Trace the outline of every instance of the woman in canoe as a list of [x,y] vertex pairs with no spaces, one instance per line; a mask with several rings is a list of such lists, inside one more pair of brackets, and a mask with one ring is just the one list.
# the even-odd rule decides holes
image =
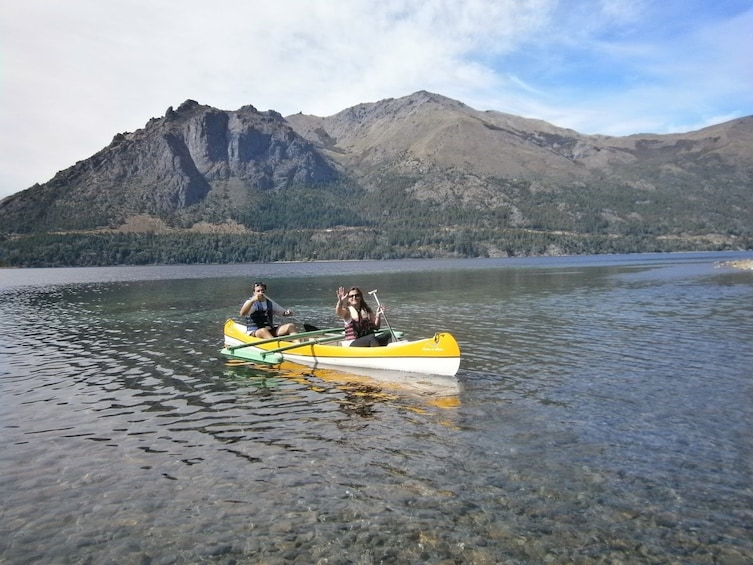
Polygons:
[[380,328],[382,316],[381,308],[374,312],[363,298],[363,292],[357,287],[352,287],[346,292],[345,287],[338,287],[337,293],[336,315],[344,320],[345,326],[345,340],[351,340],[350,347],[365,347],[384,346],[390,341],[390,335],[386,334],[378,338],[374,333]]

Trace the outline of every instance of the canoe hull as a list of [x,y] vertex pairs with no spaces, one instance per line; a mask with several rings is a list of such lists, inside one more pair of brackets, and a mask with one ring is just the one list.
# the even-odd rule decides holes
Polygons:
[[413,341],[402,341],[391,343],[384,347],[344,347],[338,344],[326,343],[311,343],[303,342],[299,346],[276,353],[267,351],[294,344],[283,339],[254,346],[249,346],[232,350],[233,347],[260,341],[246,334],[245,326],[229,319],[224,326],[225,346],[223,354],[240,359],[276,364],[283,360],[314,368],[338,368],[342,369],[355,368],[384,371],[394,371],[434,375],[453,376],[457,373],[460,363],[460,349],[454,337],[448,333],[440,332],[430,338]]

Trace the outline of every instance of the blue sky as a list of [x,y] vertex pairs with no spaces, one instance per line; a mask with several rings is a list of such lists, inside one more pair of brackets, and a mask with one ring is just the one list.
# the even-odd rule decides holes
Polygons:
[[326,116],[360,103],[405,96],[422,89],[451,97],[479,110],[494,110],[543,120],[587,134],[681,133],[753,113],[753,0],[381,0],[277,0],[273,3],[244,0],[28,0],[0,3],[0,198],[51,179],[55,174],[107,146],[116,133],[136,130],[188,99],[229,111],[248,104],[287,115],[298,112]]

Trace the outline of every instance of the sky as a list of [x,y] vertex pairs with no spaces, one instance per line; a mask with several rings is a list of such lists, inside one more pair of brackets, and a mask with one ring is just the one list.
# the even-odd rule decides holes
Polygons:
[[188,99],[223,110],[235,110],[249,104],[261,110],[329,116],[357,104],[402,97],[423,89],[457,100],[479,110],[493,110],[542,120],[586,134],[681,133],[753,114],[753,0],[380,0],[199,0],[25,0],[0,3],[0,199],[38,183],[48,182],[57,172],[91,156],[109,144],[115,134],[134,131]]

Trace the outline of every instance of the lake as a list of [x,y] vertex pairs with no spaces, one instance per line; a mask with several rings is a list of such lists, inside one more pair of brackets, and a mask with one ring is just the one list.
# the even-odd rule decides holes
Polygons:
[[[460,563],[753,563],[753,272],[720,267],[719,261],[753,257],[752,253],[692,253],[544,258],[0,270],[0,404],[2,509],[0,516],[0,563],[133,563],[140,564],[239,563],[283,564]],[[335,326],[335,288],[356,285],[366,292],[376,289],[392,326],[415,338],[449,330],[461,344],[461,368],[452,383],[403,374],[379,378],[293,366],[267,367],[231,363],[220,355],[224,320],[236,316],[255,279],[268,283],[268,295],[295,312],[294,323]]]

